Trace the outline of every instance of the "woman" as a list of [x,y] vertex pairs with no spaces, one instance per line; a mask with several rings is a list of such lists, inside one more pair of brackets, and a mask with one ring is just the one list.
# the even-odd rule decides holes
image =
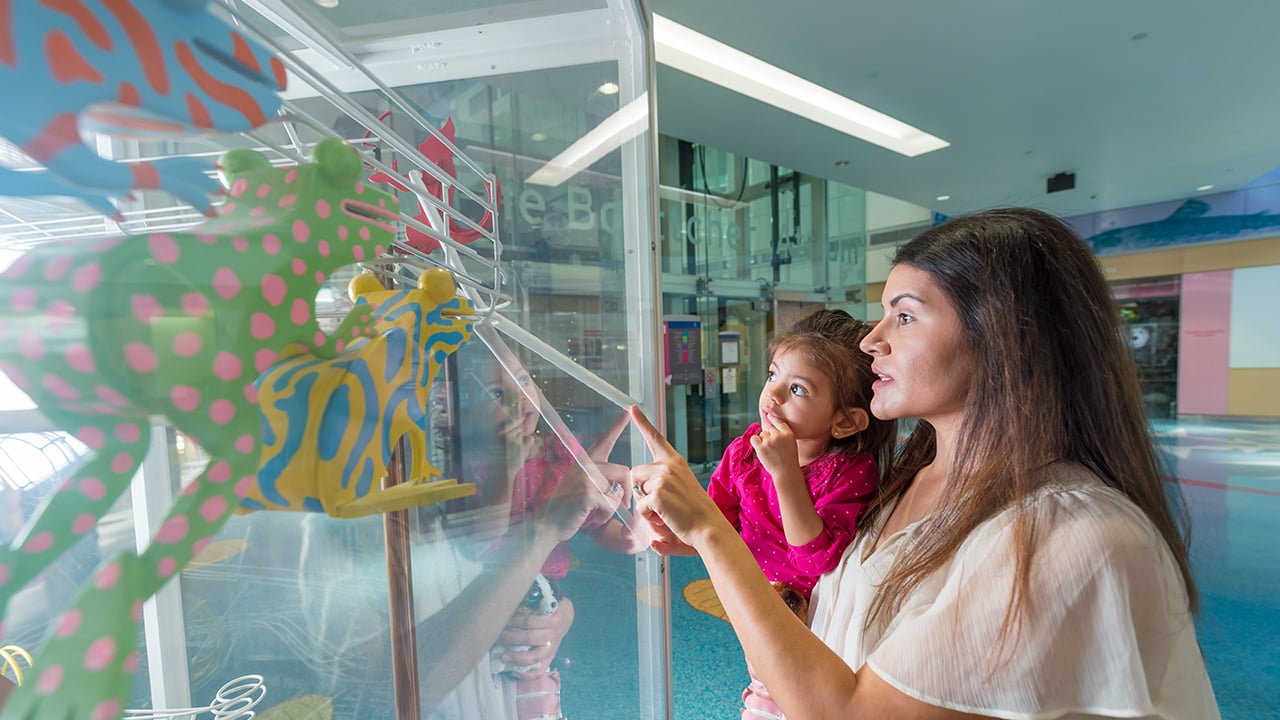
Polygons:
[[702,557],[750,661],[787,715],[796,718],[1087,718],[1120,717],[1202,720],[1219,717],[1192,625],[1196,596],[1183,537],[1171,510],[1146,421],[1136,372],[1118,329],[1118,313],[1099,267],[1086,245],[1064,223],[1039,211],[1005,208],[956,218],[922,234],[899,250],[883,293],[885,317],[862,343],[877,376],[871,410],[878,418],[920,418],[842,561],[816,588],[808,634],[771,590],[749,554],[680,458],[637,410],[632,412],[656,459],[631,471],[639,509],[659,534],[657,551],[691,545]]

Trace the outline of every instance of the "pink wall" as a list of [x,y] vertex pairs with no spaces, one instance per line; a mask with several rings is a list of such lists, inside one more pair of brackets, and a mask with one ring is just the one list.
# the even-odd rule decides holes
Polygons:
[[1232,270],[1182,275],[1181,316],[1180,327],[1177,412],[1181,414],[1200,414],[1225,415],[1228,411],[1229,366],[1229,334],[1231,310]]

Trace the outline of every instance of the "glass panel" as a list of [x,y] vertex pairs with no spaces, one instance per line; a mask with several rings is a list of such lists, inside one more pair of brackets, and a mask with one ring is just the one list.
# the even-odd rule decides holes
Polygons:
[[[763,349],[769,333],[801,310],[818,306],[839,307],[860,318],[866,318],[866,192],[696,144],[667,137],[660,140],[662,179],[660,188],[662,268],[667,314],[696,316],[701,323],[700,382],[690,384],[673,383],[666,392],[671,440],[697,465],[717,463],[725,444],[743,430],[735,425],[750,413],[743,399],[754,398],[763,380]],[[740,345],[755,348],[755,354],[739,356],[740,367],[731,368],[726,382],[717,337],[731,317],[750,331]],[[728,392],[730,382],[738,394]]]
[[[174,615],[147,613],[132,708],[207,703],[227,680],[250,673],[264,676],[268,695],[261,707],[330,708],[335,718],[428,717],[648,717],[667,700],[666,591],[660,564],[631,534],[625,469],[643,456],[624,431],[623,407],[656,404],[654,336],[644,319],[656,314],[650,247],[652,162],[646,48],[638,7],[630,2],[567,0],[560,2],[500,2],[411,10],[415,22],[401,23],[407,10],[300,7],[290,45],[315,41],[316,26],[341,38],[376,38],[405,59],[378,65],[396,96],[370,89],[340,71],[324,74],[345,91],[311,96],[291,87],[289,123],[274,123],[251,135],[139,142],[103,141],[103,151],[118,159],[188,153],[211,159],[231,148],[275,149],[284,164],[329,133],[348,138],[364,156],[368,182],[394,188],[404,217],[396,262],[365,260],[386,285],[413,287],[422,269],[446,265],[473,303],[474,337],[457,352],[426,348],[443,366],[439,375],[395,387],[396,397],[361,396],[346,413],[333,410],[338,392],[316,395],[290,422],[333,421],[347,440],[415,397],[423,441],[385,439],[387,450],[400,446],[386,473],[421,481],[428,461],[458,493],[393,514],[336,519],[319,512],[252,512],[225,520],[171,585]],[[37,645],[102,556],[133,549],[133,524],[154,537],[171,500],[144,512],[122,499],[98,525],[124,544],[91,539],[71,549],[10,608],[5,633]],[[94,218],[74,231],[19,228],[36,239],[2,237],[9,247],[87,241],[125,231],[182,231],[202,218],[163,192],[139,192],[122,227]],[[474,33],[469,51],[493,28],[511,37],[556,36],[531,50],[516,42],[488,49],[484,71],[431,82],[445,66],[411,57],[435,48],[382,37],[425,29]],[[168,437],[172,460],[134,488],[144,499],[203,491],[219,458],[185,435],[182,419]],[[314,308],[321,328],[333,332],[353,308],[346,285],[361,269],[353,266],[322,274]],[[15,488],[5,475],[3,540],[13,540],[53,482],[44,479]],[[361,454],[298,425],[281,430],[263,421],[264,430],[298,441],[298,454],[317,467]],[[68,210],[26,201],[15,206],[18,217],[57,217]],[[349,378],[367,345],[358,340],[337,351]],[[241,276],[255,297],[273,297],[268,281]],[[71,331],[42,338],[57,344],[90,331],[78,321]],[[260,23],[278,4],[250,2]],[[556,493],[593,503],[585,522],[579,506]],[[4,407],[21,408],[21,396],[4,393]],[[363,421],[358,400],[366,400],[374,419]],[[163,661],[148,654],[153,642],[165,649]],[[111,277],[103,287],[133,292]],[[55,603],[44,598],[65,578]],[[242,367],[269,362],[252,355]],[[418,167],[425,176],[396,177]]]

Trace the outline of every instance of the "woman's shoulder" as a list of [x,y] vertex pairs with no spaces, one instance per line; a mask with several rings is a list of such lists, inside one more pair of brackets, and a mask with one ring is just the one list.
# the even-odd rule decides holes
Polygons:
[[1076,463],[1058,463],[1045,470],[1051,476],[1043,488],[1032,500],[1038,519],[1063,532],[1090,530],[1111,535],[1136,533],[1147,536],[1156,532],[1152,523],[1136,504],[1118,489],[1106,485],[1097,475]]
[[1096,474],[1078,464],[1062,462],[1044,469],[1048,476],[1041,487],[1029,496],[1022,505],[1007,508],[975,530],[966,546],[968,550],[1013,542],[1016,524],[1020,515],[1033,521],[1037,547],[1065,560],[1091,558],[1099,562],[1148,562],[1164,554],[1165,543],[1148,517],[1122,492],[1105,484]]

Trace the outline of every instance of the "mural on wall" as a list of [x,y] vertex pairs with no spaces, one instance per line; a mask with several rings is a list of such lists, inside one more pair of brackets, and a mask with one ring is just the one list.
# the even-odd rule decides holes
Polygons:
[[1254,184],[1241,190],[1067,218],[1068,222],[1084,236],[1096,254],[1100,255],[1158,250],[1191,244],[1242,239],[1280,234],[1280,184]]
[[1209,215],[1212,205],[1204,199],[1187,199],[1168,218],[1108,230],[1089,237],[1088,241],[1096,254],[1132,252],[1221,240],[1239,239],[1280,232],[1280,214],[1261,213],[1251,214]]

